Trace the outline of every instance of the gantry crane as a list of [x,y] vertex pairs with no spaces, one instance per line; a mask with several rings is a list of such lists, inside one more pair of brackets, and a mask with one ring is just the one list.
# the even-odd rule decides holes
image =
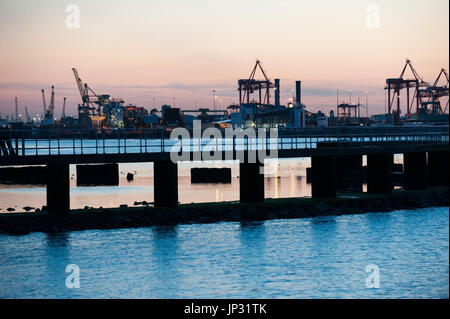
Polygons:
[[[400,91],[406,88],[406,99],[407,107],[406,114],[407,118],[413,115],[412,110],[415,101],[415,115],[421,107],[422,109],[422,103],[421,99],[426,95],[426,90],[421,88],[429,87],[429,83],[425,82],[419,75],[413,66],[410,59],[407,59],[404,67],[399,77],[386,79],[386,89],[388,93],[388,113],[394,113],[395,117],[394,118],[398,121],[400,117],[401,110],[400,101]],[[413,75],[414,79],[404,79],[405,73],[408,68],[410,69]],[[410,89],[413,89],[413,95],[411,100]],[[396,109],[393,110],[395,102],[396,99]]]
[[[441,97],[449,96],[449,75],[445,69],[442,69],[434,82],[432,86],[426,88],[425,96],[429,99],[424,103],[424,108],[429,112],[436,114],[442,114],[448,111],[449,102],[448,98],[445,108],[442,108],[441,101]],[[438,85],[443,74],[447,82],[445,85],[441,86]],[[431,105],[431,109],[428,110],[428,105]]]
[[[238,80],[239,89],[239,101],[240,105],[243,103],[250,103],[250,95],[256,91],[258,91],[259,95],[259,105],[270,105],[270,88],[275,88],[275,86],[268,77],[263,69],[260,61],[256,59],[256,63],[248,79],[242,79]],[[255,78],[256,72],[259,68],[264,78],[263,80],[256,80]],[[262,95],[262,91],[265,90],[264,97],[263,99]]]

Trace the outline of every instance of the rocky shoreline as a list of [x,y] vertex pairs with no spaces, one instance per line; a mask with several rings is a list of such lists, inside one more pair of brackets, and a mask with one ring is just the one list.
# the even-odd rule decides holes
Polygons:
[[48,233],[72,231],[91,229],[107,229],[141,227],[149,227],[155,225],[171,225],[195,223],[211,223],[225,221],[238,222],[301,218],[321,216],[352,214],[360,214],[370,212],[385,212],[403,209],[417,209],[427,207],[449,206],[449,187],[438,187],[428,189],[424,191],[395,191],[391,194],[370,195],[368,194],[342,195],[335,199],[290,198],[286,199],[266,199],[264,203],[256,204],[248,204],[233,202],[198,204],[184,204],[174,208],[154,208],[150,206],[88,209],[72,210],[69,214],[62,216],[47,214],[46,212],[6,213],[0,214],[0,233],[16,235],[27,234],[31,232],[43,232]]

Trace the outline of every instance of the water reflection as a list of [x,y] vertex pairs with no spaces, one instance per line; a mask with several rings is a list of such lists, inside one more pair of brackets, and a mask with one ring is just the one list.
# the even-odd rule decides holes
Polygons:
[[67,288],[65,284],[66,278],[69,274],[66,271],[66,267],[72,263],[70,256],[70,235],[67,233],[48,233],[45,235],[46,243],[43,260],[45,264],[44,270],[41,274],[43,280],[52,283],[49,288],[49,293],[53,293],[58,290],[65,297],[69,297],[74,291]]
[[[238,281],[242,283],[247,283],[252,286],[251,294],[256,294],[267,289],[266,283],[268,278],[270,277],[270,273],[267,270],[265,250],[266,250],[266,238],[265,221],[253,221],[251,222],[241,222],[239,225],[239,241],[240,245],[237,265]],[[254,285],[250,283],[255,279],[259,284]]]
[[69,244],[70,235],[68,233],[64,232],[58,232],[56,233],[46,233],[46,238],[47,246],[52,249],[58,247],[67,247]]
[[265,242],[265,232],[264,221],[249,221],[245,222],[240,222],[239,227],[240,232],[240,236],[239,236],[241,244],[244,249],[248,249],[249,253],[262,253],[262,249],[264,248]]
[[178,248],[177,241],[177,226],[155,226],[151,227],[153,238],[152,242],[155,254],[156,260],[165,267],[170,265],[173,261],[173,257],[176,253]]
[[[232,223],[199,224],[131,229],[78,231],[67,234],[47,234],[37,233],[21,236],[0,235],[0,298],[64,298],[68,297],[101,298],[119,297],[130,298],[283,298],[448,298],[448,226],[449,222],[448,207],[375,214]],[[365,282],[367,275],[364,268],[370,264],[379,265],[381,273],[381,289],[366,289]],[[70,262],[80,266],[81,289],[67,289],[65,268]]]
[[242,252],[241,257],[241,261],[244,265],[250,263],[257,264],[260,259],[264,257],[264,253],[266,242],[264,221],[253,221],[249,222],[241,222],[239,225],[239,232],[240,248]]
[[[179,248],[177,236],[177,230],[178,226],[155,226],[151,228],[152,234],[152,242],[153,249],[152,253],[153,269],[149,269],[151,273],[150,276],[153,282],[150,285],[160,288],[158,290],[162,292],[167,291],[177,291],[179,283],[178,277],[179,275],[179,255],[178,257]],[[156,298],[164,298],[164,295],[157,295]]]
[[[95,207],[117,207],[123,204],[133,206],[134,202],[153,201],[153,165],[138,163],[126,163],[118,165],[121,173],[119,180],[119,186],[111,187],[77,187],[75,178],[71,180],[71,208],[82,208],[86,206]],[[304,177],[306,168],[309,164],[309,159],[300,159],[266,161],[265,190],[267,198],[300,197],[310,195],[310,185],[307,185]],[[233,176],[231,184],[190,184],[190,169],[195,166],[204,167],[205,163],[187,164],[181,163],[178,170],[179,176],[179,199],[181,203],[235,201],[239,199],[239,173],[239,165],[235,163],[230,163],[225,166],[232,168]],[[45,205],[45,188],[41,187],[18,186],[13,188],[0,186],[0,207],[4,212],[9,207],[13,207],[18,205],[39,208]],[[133,181],[127,181],[126,172],[136,173]],[[75,175],[75,165],[70,165],[70,173]],[[215,164],[209,165],[224,167],[224,163],[219,165]],[[17,207],[16,210],[22,210],[22,207]]]

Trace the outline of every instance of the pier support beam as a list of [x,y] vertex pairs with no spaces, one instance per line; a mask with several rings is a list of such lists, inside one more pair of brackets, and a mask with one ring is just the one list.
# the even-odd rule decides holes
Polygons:
[[178,205],[178,168],[177,164],[169,160],[165,161],[154,161],[154,203],[155,207],[172,207]]
[[69,164],[48,164],[47,167],[46,190],[47,205],[47,209],[49,213],[56,214],[64,214],[69,212],[70,208],[70,187]]
[[383,193],[388,193],[392,192],[393,187],[392,178],[393,154],[372,154],[367,156],[367,192],[372,194]]
[[336,198],[336,156],[319,156],[311,158],[312,176],[311,183],[312,181],[312,198]]
[[428,184],[431,186],[449,186],[449,151],[443,151],[439,152],[428,152]]
[[350,189],[358,192],[362,192],[363,176],[363,163],[361,155],[353,155],[349,156],[345,155],[336,156],[336,188],[339,190],[346,190]]
[[240,163],[240,175],[239,179],[240,183],[240,202],[247,203],[255,203],[264,202],[265,195],[264,190],[264,164],[258,163]]
[[417,152],[413,153],[404,153],[404,188],[407,190],[421,190],[426,189],[427,185],[427,159],[426,152]]

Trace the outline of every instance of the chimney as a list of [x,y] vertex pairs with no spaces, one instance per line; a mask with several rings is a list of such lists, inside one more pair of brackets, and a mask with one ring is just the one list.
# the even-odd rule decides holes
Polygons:
[[275,82],[275,106],[280,106],[280,79],[276,79],[274,80]]
[[297,106],[301,106],[301,81],[296,81],[296,104]]

